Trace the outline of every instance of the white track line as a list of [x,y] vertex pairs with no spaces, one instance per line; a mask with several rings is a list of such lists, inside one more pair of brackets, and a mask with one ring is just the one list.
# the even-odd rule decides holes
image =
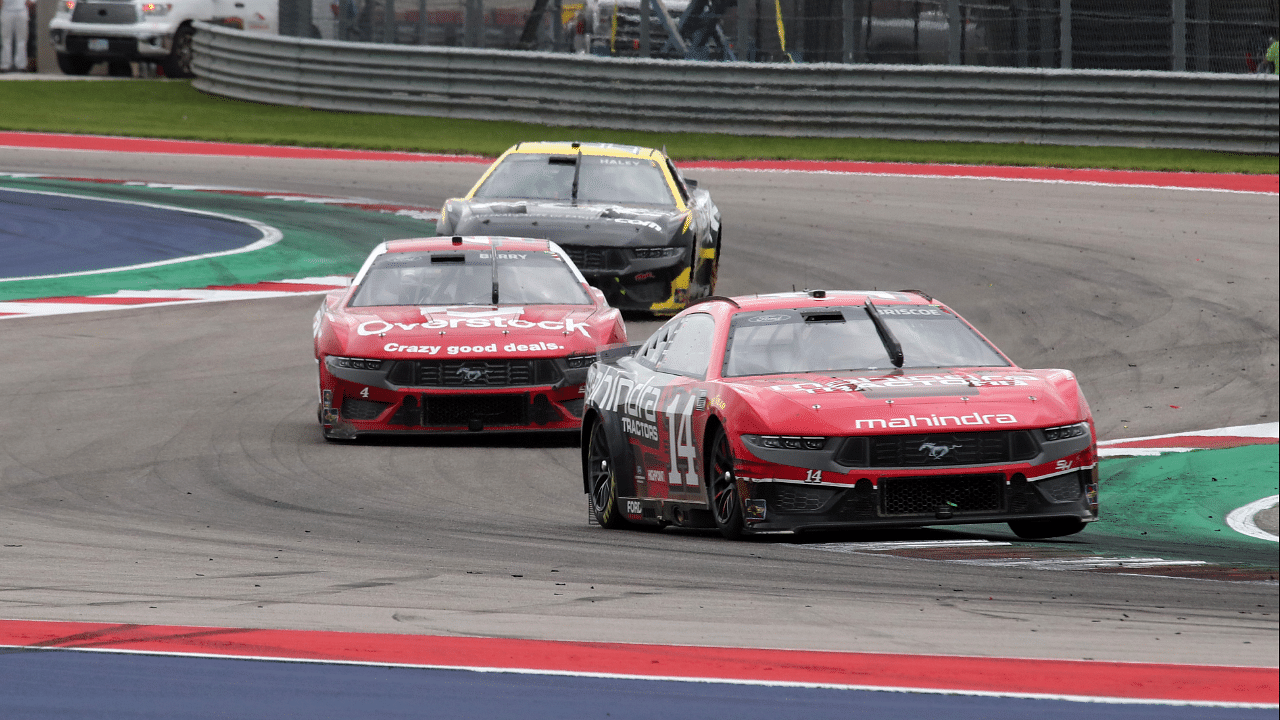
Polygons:
[[1280,542],[1280,537],[1270,533],[1257,526],[1254,519],[1258,513],[1280,504],[1280,495],[1273,495],[1236,509],[1229,513],[1226,519],[1227,524],[1234,530],[1245,535],[1274,542]]

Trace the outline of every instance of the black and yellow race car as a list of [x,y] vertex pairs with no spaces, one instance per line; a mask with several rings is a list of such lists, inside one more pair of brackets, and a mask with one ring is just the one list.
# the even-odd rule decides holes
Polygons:
[[721,244],[721,217],[708,192],[681,174],[662,150],[602,143],[538,142],[517,144],[497,159],[465,197],[446,200],[437,229],[439,235],[495,235],[542,238],[554,241],[565,250],[593,287],[603,290],[610,304],[621,309],[667,315],[681,311],[690,301],[714,294]]

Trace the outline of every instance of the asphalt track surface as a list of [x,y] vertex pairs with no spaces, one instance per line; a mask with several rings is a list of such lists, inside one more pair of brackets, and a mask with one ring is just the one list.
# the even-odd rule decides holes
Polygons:
[[[306,297],[5,321],[0,326],[2,472],[0,613],[2,617],[859,651],[1099,659],[1275,667],[1277,596],[1274,585],[947,565],[890,557],[813,552],[786,541],[727,542],[708,532],[605,532],[587,525],[574,438],[495,436],[325,444],[316,429],[309,323],[317,301]],[[720,293],[741,294],[805,287],[922,288],[961,311],[1024,367],[1070,367],[1081,377],[1104,439],[1275,421],[1277,410],[1277,212],[1275,196],[993,181],[718,171],[697,173],[725,213],[725,247]],[[431,205],[464,191],[479,173],[477,165],[157,156],[5,149],[0,171],[243,187]],[[874,534],[866,539],[1013,537],[995,528]],[[1194,549],[1223,562],[1240,559],[1238,547]],[[1187,550],[1132,542],[1121,550],[1156,554]],[[1094,549],[1089,530],[1055,545]],[[1274,545],[1244,560],[1274,563]],[[633,339],[644,338],[657,324],[635,322]]]

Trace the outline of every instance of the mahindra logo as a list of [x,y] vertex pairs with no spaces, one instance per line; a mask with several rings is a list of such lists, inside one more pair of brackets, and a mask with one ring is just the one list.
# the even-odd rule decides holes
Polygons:
[[464,382],[472,383],[483,380],[487,374],[487,369],[482,367],[478,368],[463,366],[457,369],[456,374],[462,378]]
[[959,444],[953,445],[941,445],[933,443],[924,443],[917,449],[920,451],[927,451],[929,459],[940,459],[946,456],[952,450],[963,447]]

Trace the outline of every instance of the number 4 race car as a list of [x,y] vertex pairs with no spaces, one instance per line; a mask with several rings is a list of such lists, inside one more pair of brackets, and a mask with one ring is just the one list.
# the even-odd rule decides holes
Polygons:
[[745,298],[708,298],[677,315],[638,347],[603,351],[588,378],[582,436],[583,487],[596,522],[609,529],[630,523],[717,528],[729,539],[748,533],[1005,522],[1021,537],[1038,538],[1075,534],[1097,518],[1097,448],[1091,413],[1071,371],[1023,370],[1015,365],[950,308],[917,292],[809,292]]
[[626,332],[619,311],[608,306],[599,290],[590,287],[561,249],[546,240],[511,238],[436,238],[389,241],[375,248],[348,288],[328,293],[317,313],[314,328],[320,392],[318,414],[326,439],[351,439],[365,433],[462,432],[485,430],[578,430],[586,376],[600,346],[626,342]]

